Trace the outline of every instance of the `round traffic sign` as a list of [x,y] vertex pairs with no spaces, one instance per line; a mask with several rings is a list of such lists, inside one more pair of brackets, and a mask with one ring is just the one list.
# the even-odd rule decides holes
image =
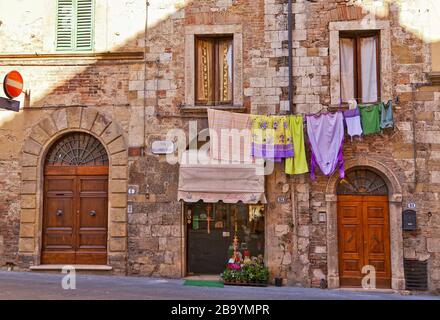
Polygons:
[[19,72],[14,70],[10,72],[5,76],[3,84],[5,93],[10,99],[16,98],[17,97],[22,93],[23,89],[23,79],[20,73]]

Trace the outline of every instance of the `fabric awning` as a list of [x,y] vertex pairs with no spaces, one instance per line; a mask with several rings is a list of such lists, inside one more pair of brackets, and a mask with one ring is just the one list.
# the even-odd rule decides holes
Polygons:
[[197,202],[201,200],[208,203],[215,203],[221,201],[225,203],[236,203],[240,201],[247,204],[266,203],[263,169],[263,164],[249,163],[217,163],[220,161],[211,160],[209,156],[201,151],[184,151],[180,165],[178,193],[178,200],[182,200],[186,202]]

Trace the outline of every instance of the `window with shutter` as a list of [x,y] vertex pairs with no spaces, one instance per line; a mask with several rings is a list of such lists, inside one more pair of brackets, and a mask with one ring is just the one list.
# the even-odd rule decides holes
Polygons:
[[57,51],[90,51],[93,47],[93,28],[94,24],[93,17],[94,0],[58,0],[57,11],[57,20],[56,47]]

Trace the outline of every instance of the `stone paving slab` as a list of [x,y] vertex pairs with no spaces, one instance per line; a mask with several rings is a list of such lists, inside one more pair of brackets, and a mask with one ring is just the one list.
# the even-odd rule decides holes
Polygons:
[[64,274],[25,272],[16,272],[0,271],[0,300],[10,299],[73,300],[97,300],[110,299],[133,300],[204,300],[208,299],[239,300],[247,299],[252,300],[306,300],[310,299],[319,300],[440,300],[440,296],[422,295],[403,295],[396,293],[372,292],[359,292],[348,290],[327,290],[308,288],[284,287],[266,287],[268,288],[226,286],[222,288],[199,287],[183,286],[183,280],[177,279],[164,279],[141,277],[132,277],[89,275],[77,275],[76,290],[63,290],[61,284]]

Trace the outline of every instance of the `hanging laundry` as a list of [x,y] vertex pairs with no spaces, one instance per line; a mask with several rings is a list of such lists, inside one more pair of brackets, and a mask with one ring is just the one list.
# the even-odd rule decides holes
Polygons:
[[[250,127],[251,126],[249,114],[245,114],[229,112],[212,109],[208,109],[208,118],[210,137],[210,150],[212,159],[243,162],[252,162],[252,159],[250,155],[251,144]],[[228,134],[234,129],[238,131],[238,134]],[[233,141],[233,138],[238,138],[237,141]],[[223,132],[226,135],[222,135]]]
[[361,136],[363,132],[362,129],[361,125],[361,121],[359,109],[355,108],[357,109],[353,109],[344,111],[344,115],[345,121],[347,128],[347,132],[351,139],[352,141],[354,136]]
[[380,111],[381,115],[380,122],[380,128],[383,129],[390,128],[394,128],[393,111],[392,100],[389,100],[387,104],[386,105],[382,102],[380,106]]
[[312,180],[316,180],[315,173],[315,168],[317,164],[325,176],[330,176],[339,166],[339,174],[341,179],[345,177],[343,154],[344,125],[342,112],[337,112],[333,114],[329,113],[317,115],[307,115],[307,131],[312,153],[311,168],[311,176]]
[[293,116],[288,116],[289,128],[291,132],[293,143],[293,148],[295,152],[294,157],[287,158],[285,162],[285,172],[288,174],[301,174],[305,173],[309,171],[307,162],[304,141],[304,137],[303,118],[301,115]]
[[367,106],[363,105],[359,105],[358,107],[360,111],[361,117],[362,127],[364,135],[379,133],[381,132],[380,125],[380,105],[382,104],[376,104],[374,105],[369,105]]
[[294,157],[294,152],[291,133],[289,127],[288,121],[286,116],[275,116],[251,115],[252,123],[252,142],[251,155],[260,158],[272,159],[276,162],[280,162],[282,158]]

